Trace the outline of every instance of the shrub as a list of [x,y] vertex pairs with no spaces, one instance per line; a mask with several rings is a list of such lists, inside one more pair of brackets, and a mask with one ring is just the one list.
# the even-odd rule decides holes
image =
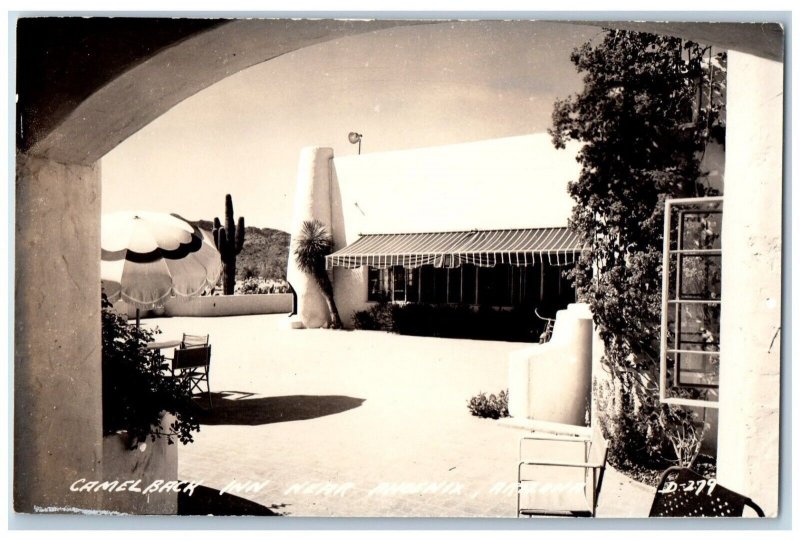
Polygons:
[[663,431],[665,437],[670,444],[675,463],[680,466],[687,467],[692,467],[699,456],[705,432],[709,427],[708,423],[699,421],[697,412],[686,408],[671,408],[666,405],[662,405],[656,420]]
[[[128,432],[133,446],[149,437],[153,440],[165,436],[171,445],[174,437],[185,444],[193,441],[191,432],[200,430],[194,414],[196,410],[188,381],[164,377],[163,372],[167,367],[158,350],[147,350],[146,346],[160,331],[151,331],[130,325],[114,311],[104,293],[102,299],[102,369],[103,391],[103,434],[108,435],[123,431]],[[162,432],[161,422],[165,412],[173,414],[176,418],[170,425],[167,432]]]
[[599,422],[602,433],[609,445],[609,459],[612,464],[623,469],[631,469],[638,465],[659,471],[673,465],[691,467],[697,459],[708,424],[701,421],[696,411],[686,408],[677,408],[658,403],[658,396],[651,393],[634,394],[627,391],[632,385],[628,382],[619,382],[621,377],[602,382],[595,381],[595,395],[598,401]]
[[250,294],[270,294],[285,293],[289,292],[289,287],[287,282],[283,280],[264,279],[256,277],[249,277],[237,283],[234,290],[235,294],[243,295]]
[[364,330],[383,330],[389,332],[396,332],[395,320],[398,307],[388,302],[387,298],[381,298],[375,305],[371,306],[368,310],[356,312],[353,316],[352,322],[355,329]]
[[353,327],[358,330],[381,330],[378,325],[375,316],[370,310],[356,312],[353,316],[352,321]]
[[488,306],[482,306],[477,311],[469,306],[449,305],[435,305],[411,303],[403,305],[393,304],[383,300],[365,311],[357,312],[353,317],[353,325],[356,329],[369,330],[382,330],[405,335],[530,342],[535,341],[541,331],[542,322],[534,317],[532,311],[522,308],[517,308],[510,310],[496,310]]
[[242,270],[241,274],[243,279],[247,279],[258,278],[259,276],[257,269],[251,265],[245,265]]
[[497,395],[493,394],[487,395],[482,392],[470,399],[468,403],[468,408],[473,415],[479,417],[496,419],[509,416],[508,407],[508,390],[502,390]]

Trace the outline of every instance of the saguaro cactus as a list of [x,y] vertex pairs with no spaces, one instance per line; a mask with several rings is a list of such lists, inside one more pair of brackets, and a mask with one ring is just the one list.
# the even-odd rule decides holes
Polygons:
[[240,253],[244,243],[245,231],[245,224],[244,217],[239,217],[238,224],[234,224],[232,196],[227,194],[225,204],[225,227],[221,225],[219,218],[214,219],[213,233],[215,245],[220,253],[223,265],[223,290],[225,295],[233,295],[236,278],[236,256]]

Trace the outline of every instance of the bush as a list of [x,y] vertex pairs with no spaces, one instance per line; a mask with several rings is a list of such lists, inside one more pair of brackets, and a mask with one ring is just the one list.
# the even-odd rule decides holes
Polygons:
[[[160,331],[151,331],[126,324],[126,320],[115,312],[104,293],[102,299],[102,369],[103,391],[103,434],[108,435],[124,431],[130,435],[132,447],[149,437],[153,440],[165,436],[170,445],[175,437],[184,444],[194,441],[190,432],[199,431],[199,424],[194,415],[196,408],[193,402],[189,382],[166,377],[162,373],[167,367],[158,350],[149,350],[145,347]],[[175,415],[176,420],[169,425],[167,432],[162,432],[161,422],[165,412]]]
[[382,330],[405,335],[456,338],[529,342],[536,341],[543,328],[543,323],[534,316],[531,310],[520,308],[509,310],[496,310],[487,306],[482,306],[476,311],[469,306],[449,305],[435,305],[411,303],[403,305],[392,304],[387,301],[382,301],[365,311],[357,312],[353,317],[353,325],[356,329],[367,330]]
[[615,466],[623,470],[635,470],[639,467],[660,471],[674,465],[692,467],[697,459],[708,424],[701,421],[696,411],[686,408],[678,408],[658,403],[658,396],[651,393],[636,394],[628,392],[631,384],[614,378],[601,383],[595,381],[595,395],[598,401],[599,423],[604,437],[609,443],[609,461]]
[[355,329],[364,330],[381,330],[389,332],[396,332],[395,320],[397,313],[397,306],[390,303],[386,298],[382,298],[374,305],[367,310],[357,312],[353,315],[352,322]]
[[371,308],[370,310],[357,312],[353,315],[352,322],[354,328],[358,330],[387,330],[385,329],[381,329],[377,322],[375,315]]
[[289,284],[284,280],[280,280],[264,279],[256,277],[248,277],[241,281],[237,282],[233,293],[241,295],[252,294],[266,294],[289,293]]
[[487,395],[482,392],[470,399],[468,404],[468,408],[473,415],[479,417],[496,419],[509,416],[508,407],[508,390],[502,390],[497,395],[493,394]]

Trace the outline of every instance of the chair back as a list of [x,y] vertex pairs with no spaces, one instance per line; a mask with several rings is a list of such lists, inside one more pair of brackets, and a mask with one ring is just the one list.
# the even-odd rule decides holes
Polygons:
[[203,346],[209,344],[209,335],[196,335],[188,334],[184,333],[181,343],[182,348],[194,346]]
[[175,348],[172,364],[173,370],[180,369],[202,367],[207,367],[210,363],[211,346],[191,346],[193,347],[179,348]]
[[751,507],[760,518],[765,516],[761,508],[748,498],[723,487],[717,484],[715,479],[708,479],[688,468],[676,467],[671,467],[662,474],[650,512],[649,517],[742,517],[745,506]]
[[[607,443],[602,437],[594,438],[590,435],[542,434],[534,434],[520,437],[519,458],[517,473],[517,516],[596,516],[597,506],[606,466],[607,452]],[[529,491],[523,483],[540,482],[537,476],[525,475],[523,468],[541,466],[547,470],[559,472],[557,485],[572,486],[579,490],[577,498],[573,498],[575,491],[539,490],[529,485]],[[547,448],[539,447],[539,457],[525,458],[526,451],[523,446],[528,441],[550,442]],[[555,453],[561,456],[555,460],[544,455]]]

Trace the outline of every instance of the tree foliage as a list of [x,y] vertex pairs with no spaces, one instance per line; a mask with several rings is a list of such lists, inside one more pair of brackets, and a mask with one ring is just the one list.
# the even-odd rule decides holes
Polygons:
[[[102,367],[103,389],[103,431],[105,436],[122,431],[126,432],[132,445],[144,441],[149,437],[153,440],[165,436],[171,445],[174,437],[185,444],[193,441],[191,433],[199,430],[199,424],[195,416],[196,407],[193,403],[189,382],[165,376],[167,366],[158,350],[148,350],[145,345],[155,337],[156,332],[128,325],[124,318],[115,312],[104,293],[102,299]],[[164,412],[173,414],[176,419],[167,427],[161,427]]]
[[569,184],[568,191],[576,203],[569,223],[591,250],[584,253],[572,274],[579,298],[590,304],[606,349],[604,365],[610,372],[613,385],[601,425],[616,436],[611,443],[621,455],[640,462],[660,456],[674,456],[674,434],[694,434],[686,411],[658,404],[658,369],[660,330],[664,202],[667,197],[697,197],[716,194],[700,167],[707,144],[724,139],[725,54],[714,55],[710,48],[676,38],[609,29],[599,44],[586,43],[572,53],[571,60],[584,76],[583,92],[556,102],[550,134],[557,149],[572,140],[583,143],[577,157],[581,167],[579,178]]

